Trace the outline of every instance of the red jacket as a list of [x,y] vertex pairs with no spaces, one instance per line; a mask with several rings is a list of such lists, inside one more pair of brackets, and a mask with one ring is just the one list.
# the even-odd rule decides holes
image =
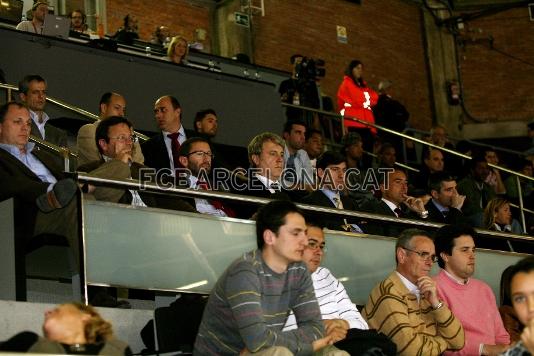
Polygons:
[[[352,78],[345,75],[343,81],[340,86],[337,93],[338,103],[338,109],[341,114],[348,117],[354,117],[371,123],[375,123],[373,113],[371,109],[378,101],[378,94],[364,83],[365,87],[358,87],[354,82]],[[355,127],[359,128],[368,127],[375,135],[377,130],[373,127],[367,126],[351,120],[345,119],[345,127]]]

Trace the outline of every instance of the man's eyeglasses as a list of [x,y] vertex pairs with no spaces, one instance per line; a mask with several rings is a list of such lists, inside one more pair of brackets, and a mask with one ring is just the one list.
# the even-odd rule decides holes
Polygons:
[[186,155],[188,156],[192,156],[193,155],[200,159],[202,159],[206,156],[210,158],[210,159],[214,159],[215,155],[214,154],[210,152],[199,151],[195,151],[190,153]]
[[121,135],[114,137],[109,137],[109,139],[114,139],[121,142],[130,142],[134,143],[138,141],[138,137],[134,134],[132,135]]
[[438,261],[438,257],[436,255],[432,255],[428,252],[424,252],[413,250],[405,247],[401,247],[404,249],[408,251],[412,252],[416,254],[425,261],[431,261],[434,263]]
[[320,244],[318,241],[310,239],[308,241],[308,248],[312,249],[313,250],[317,250],[318,248],[322,250],[322,252],[326,253],[327,252],[327,248],[325,244]]

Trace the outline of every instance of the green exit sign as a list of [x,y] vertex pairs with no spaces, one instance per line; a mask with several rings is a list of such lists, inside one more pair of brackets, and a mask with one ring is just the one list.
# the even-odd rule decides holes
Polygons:
[[248,28],[250,23],[250,19],[248,14],[237,12],[235,12],[235,23],[238,25],[243,26]]

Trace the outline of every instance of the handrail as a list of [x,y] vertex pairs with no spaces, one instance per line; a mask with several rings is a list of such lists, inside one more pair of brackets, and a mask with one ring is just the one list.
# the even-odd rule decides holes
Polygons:
[[[47,101],[60,107],[71,111],[81,115],[88,119],[92,122],[99,120],[99,116],[94,114],[90,112],[75,106],[67,103],[59,99],[54,98],[47,95]],[[18,87],[13,85],[9,84],[0,83],[0,88],[8,89],[8,96],[12,96],[10,92],[12,90],[18,91]],[[139,132],[134,131],[137,137],[144,141],[148,140],[149,137]]]
[[[448,136],[450,139],[457,142],[462,140],[470,143],[477,146],[486,147],[499,151],[506,152],[512,154],[523,156],[525,155],[524,152],[517,151],[506,148],[485,143],[476,141],[469,139],[465,139],[457,137],[452,136]],[[430,135],[430,131],[425,131],[413,128],[409,127],[411,128],[407,128],[402,132],[411,132],[420,134],[425,135]]]
[[[202,190],[198,190],[187,188],[172,188],[162,187],[153,183],[141,183],[135,180],[113,179],[99,178],[78,172],[75,176],[78,181],[85,183],[118,187],[125,189],[141,189],[159,194],[168,194],[191,197],[196,197],[212,199],[222,199],[259,204],[266,204],[272,201],[272,199],[262,198],[222,192]],[[346,216],[378,220],[385,222],[397,223],[415,225],[424,227],[439,228],[445,224],[425,221],[408,219],[368,213],[351,210],[343,210],[337,209],[297,203],[298,207],[307,211],[318,212],[347,217]],[[475,230],[485,235],[508,238],[514,240],[521,240],[534,242],[534,237],[479,229]]]

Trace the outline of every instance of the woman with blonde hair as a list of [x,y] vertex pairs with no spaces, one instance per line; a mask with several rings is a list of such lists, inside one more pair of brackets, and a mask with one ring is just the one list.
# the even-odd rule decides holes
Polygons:
[[488,230],[505,232],[511,233],[522,234],[523,232],[518,221],[512,218],[512,215],[510,207],[510,203],[508,200],[501,198],[493,198],[487,205],[484,211],[484,227],[488,229]]
[[187,40],[183,37],[179,36],[172,37],[172,39],[168,47],[167,52],[167,56],[170,61],[179,64],[187,64],[187,57],[189,49]]
[[120,355],[132,355],[131,350],[127,344],[114,338],[111,324],[102,318],[98,312],[91,306],[75,302],[60,305],[54,309],[46,311],[43,326],[44,339],[33,332],[21,332],[0,345],[0,351],[12,351],[38,353],[61,354]]

